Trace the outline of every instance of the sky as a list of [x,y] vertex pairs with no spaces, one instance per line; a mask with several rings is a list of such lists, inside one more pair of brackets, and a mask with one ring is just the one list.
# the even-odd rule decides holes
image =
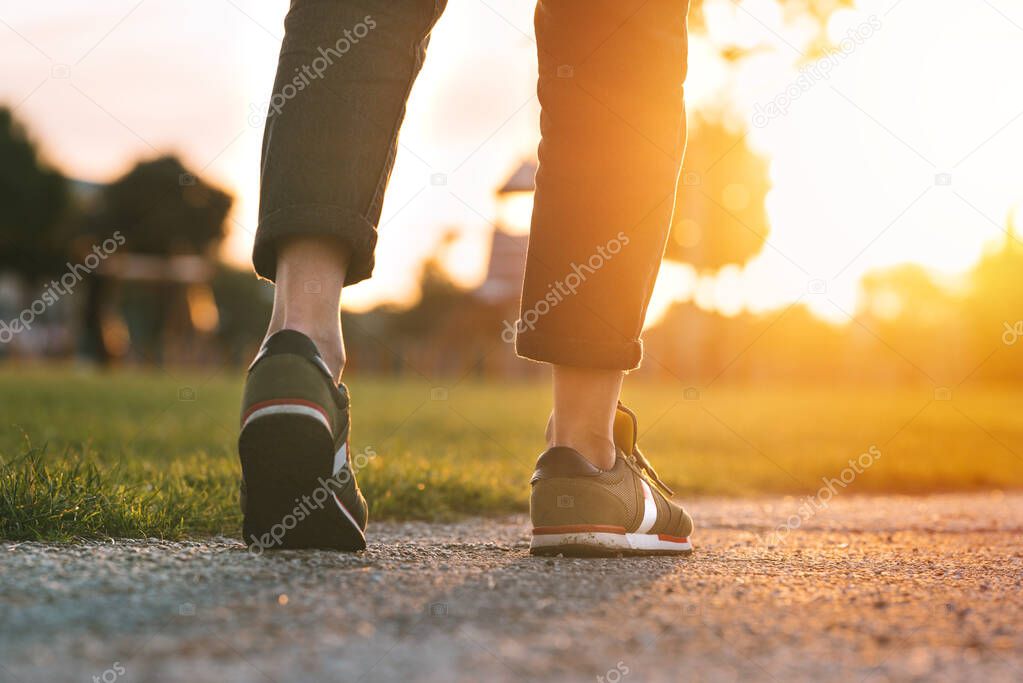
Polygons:
[[[870,270],[908,262],[922,264],[951,285],[991,245],[1004,239],[1007,218],[1023,198],[1019,159],[1023,148],[1023,91],[1014,72],[1023,59],[1023,6],[1011,0],[864,0],[834,15],[826,28],[838,52],[820,62],[806,56],[815,29],[805,17],[786,16],[774,0],[707,0],[707,33],[691,37],[687,100],[691,112],[716,111],[736,128],[748,129],[748,145],[769,160],[772,186],[767,203],[771,231],[763,252],[743,267],[728,267],[715,277],[699,278],[685,266],[669,264],[662,270],[648,324],[672,302],[689,299],[727,314],[765,311],[800,301],[825,318],[840,322],[855,311],[859,280]],[[269,99],[287,4],[284,0],[108,0],[101,3],[49,0],[46,4],[0,0],[0,101],[14,107],[50,160],[73,177],[102,182],[114,179],[139,158],[173,151],[209,179],[237,195],[224,257],[245,267],[256,223],[261,115]],[[535,149],[539,136],[531,5],[520,0],[452,0],[433,34],[425,67],[413,90],[391,186],[385,202],[374,279],[345,290],[344,306],[359,310],[383,301],[414,302],[420,264],[450,229],[460,235],[447,263],[456,279],[469,286],[483,278],[490,233],[498,211],[493,190]],[[747,48],[751,55],[737,68],[720,58],[721,47]]]

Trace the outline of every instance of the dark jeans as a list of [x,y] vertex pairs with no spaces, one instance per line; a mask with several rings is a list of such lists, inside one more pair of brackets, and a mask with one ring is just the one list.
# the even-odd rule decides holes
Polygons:
[[[686,135],[683,97],[687,44],[687,0],[540,0],[534,14],[539,58],[538,94],[542,112],[536,191],[516,347],[522,357],[563,365],[626,370],[637,367],[642,357],[641,328],[665,245]],[[263,145],[260,221],[252,257],[257,273],[272,280],[275,274],[277,244],[291,235],[322,235],[341,241],[351,253],[347,284],[370,277],[382,201],[395,156],[396,142],[409,91],[424,59],[430,31],[446,0],[292,0]]]

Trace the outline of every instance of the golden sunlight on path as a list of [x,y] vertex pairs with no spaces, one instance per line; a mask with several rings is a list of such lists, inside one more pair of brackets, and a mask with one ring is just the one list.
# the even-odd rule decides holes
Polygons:
[[851,680],[1018,680],[1023,673],[1023,639],[1017,623],[1023,603],[1022,494],[837,498],[827,510],[786,534],[780,546],[762,541],[794,511],[792,499],[695,501],[698,551],[691,559],[533,559],[527,553],[526,519],[474,520],[452,525],[378,523],[372,530],[370,550],[359,555],[291,551],[252,557],[234,540],[175,543],[153,540],[81,545],[3,544],[0,559],[4,637],[0,649],[3,677],[20,681],[127,677],[132,681],[541,680]]

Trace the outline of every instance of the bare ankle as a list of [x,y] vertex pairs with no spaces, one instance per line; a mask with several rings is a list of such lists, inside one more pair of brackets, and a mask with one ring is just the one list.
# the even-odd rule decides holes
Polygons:
[[277,268],[274,308],[268,331],[268,336],[281,329],[290,329],[303,333],[315,343],[320,354],[335,378],[339,379],[345,364],[345,352],[340,322],[340,301],[348,263],[348,254],[335,243],[322,238],[303,238],[294,239],[281,246]]
[[555,438],[549,438],[548,447],[558,446],[571,448],[579,453],[588,461],[595,466],[603,470],[608,470],[614,467],[616,456],[616,449],[612,438],[588,432],[579,434],[560,434]]
[[548,445],[553,446],[565,446],[575,449],[594,465],[602,469],[609,469],[615,465],[615,447],[613,439],[613,422],[624,375],[622,371],[553,366],[554,410],[548,424]]

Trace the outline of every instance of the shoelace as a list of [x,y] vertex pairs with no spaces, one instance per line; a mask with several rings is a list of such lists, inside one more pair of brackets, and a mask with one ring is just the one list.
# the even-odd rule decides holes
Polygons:
[[[645,478],[648,482],[654,484],[669,496],[674,496],[674,491],[663,482],[652,466],[639,449],[638,445],[634,436],[633,441],[633,452],[627,455],[626,460],[641,477]],[[618,409],[625,413],[632,419],[633,425],[633,435],[638,431],[638,418],[634,412],[619,401],[618,404]]]
[[656,471],[642,453],[636,445],[633,451],[626,460],[638,474],[654,484],[670,497],[674,495],[674,491],[661,480]]

